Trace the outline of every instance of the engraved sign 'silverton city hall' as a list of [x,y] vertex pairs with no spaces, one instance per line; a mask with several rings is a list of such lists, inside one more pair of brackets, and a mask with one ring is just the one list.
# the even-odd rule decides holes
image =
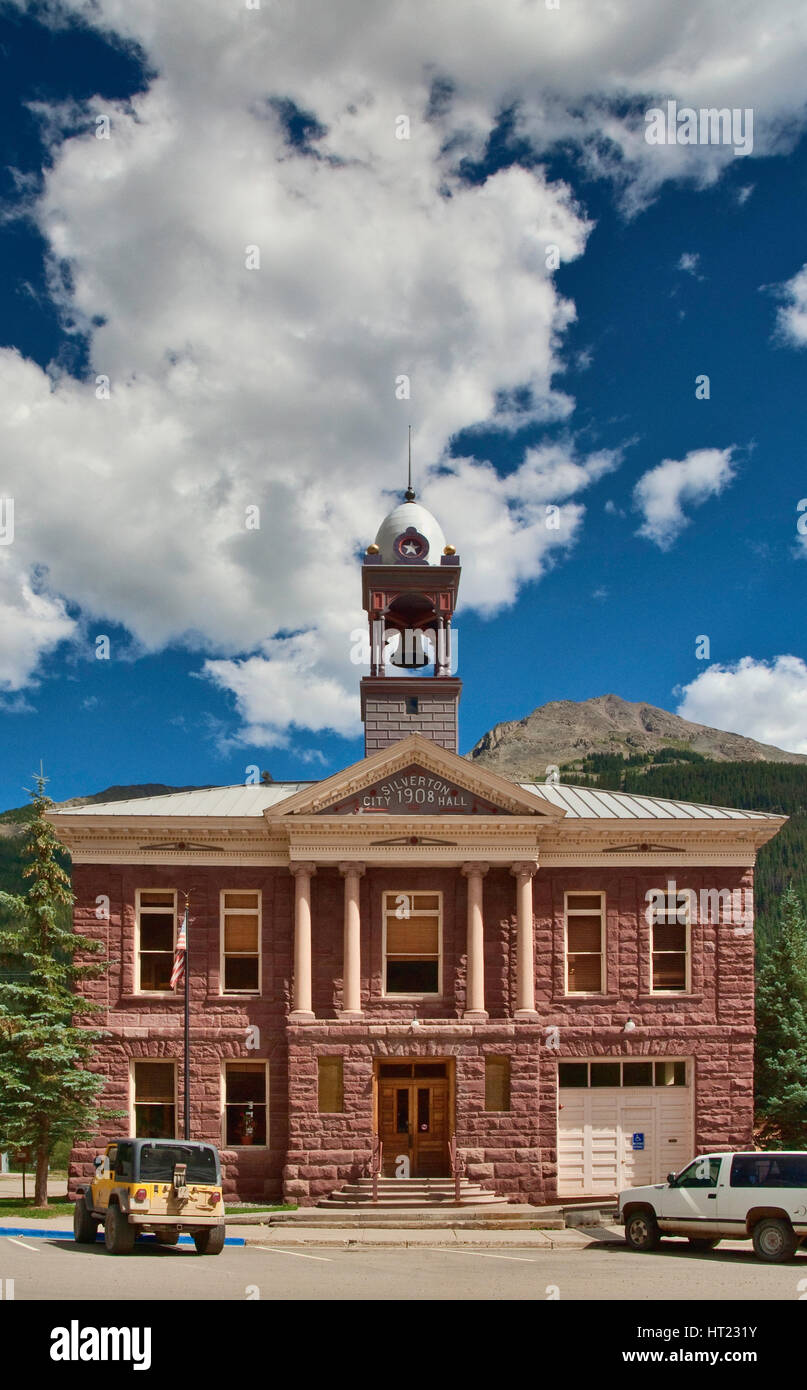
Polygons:
[[[370,672],[360,680],[366,757],[324,781],[223,787],[52,812],[53,822],[72,855],[77,929],[103,940],[112,963],[107,977],[84,986],[104,1007],[107,1032],[93,1063],[106,1079],[98,1144],[127,1134],[181,1137],[184,1106],[183,990],[170,987],[176,940],[189,891],[190,1136],[220,1144],[229,1194],[310,1204],[372,1175],[447,1179],[459,1165],[468,1182],[513,1200],[542,1203],[656,1181],[698,1152],[745,1147],[752,1141],[753,967],[752,884],[756,851],[783,823],[777,816],[548,783],[516,784],[457,755],[460,679],[451,673],[451,626],[460,580],[460,558],[411,490],[383,522],[362,564],[363,601],[370,628]],[[89,1178],[95,1147],[81,1146],[72,1154],[71,1183]],[[400,637],[390,668],[383,650],[391,634]]]

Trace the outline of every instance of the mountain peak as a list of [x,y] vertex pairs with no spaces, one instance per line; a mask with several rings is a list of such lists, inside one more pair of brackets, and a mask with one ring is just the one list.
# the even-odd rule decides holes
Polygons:
[[628,755],[655,752],[664,747],[681,747],[716,761],[758,761],[806,763],[807,757],[758,742],[745,736],[696,724],[645,702],[631,702],[610,692],[582,701],[553,701],[539,707],[521,719],[498,724],[480,739],[467,756],[516,780],[543,780],[548,767],[576,762],[593,753]]

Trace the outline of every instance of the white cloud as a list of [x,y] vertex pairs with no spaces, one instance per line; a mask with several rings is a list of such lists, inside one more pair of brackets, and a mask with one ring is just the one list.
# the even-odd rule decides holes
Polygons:
[[696,508],[712,497],[719,495],[733,480],[735,468],[732,458],[735,445],[724,449],[703,449],[692,451],[682,460],[666,459],[639,479],[633,491],[634,505],[645,517],[637,533],[654,542],[663,550],[669,549],[679,534],[691,522],[682,509],[685,502]]
[[462,602],[488,615],[513,602],[521,584],[539,579],[561,554],[574,544],[584,517],[584,507],[573,498],[618,466],[621,456],[615,451],[604,450],[578,462],[569,443],[555,443],[528,449],[521,467],[502,477],[490,464],[463,457],[447,461],[442,475],[429,482],[423,500],[444,522],[444,530],[459,552],[463,563]]
[[[0,668],[0,692],[18,692],[30,682],[31,674],[43,656],[52,651],[60,642],[75,635],[78,626],[68,614],[62,601],[43,592],[40,583],[27,570],[15,575],[9,550],[1,550],[0,555],[0,649],[3,653]],[[13,707],[21,709],[29,708],[23,703]]]
[[700,257],[699,253],[691,253],[683,252],[678,260],[676,268],[692,275],[696,278],[703,278],[698,272]]
[[[61,10],[140,46],[152,75],[147,90],[122,104],[97,97],[68,109],[39,107],[51,145],[41,195],[25,194],[51,253],[51,288],[66,317],[88,336],[92,380],[79,383],[54,367],[47,374],[9,349],[0,353],[0,448],[6,463],[3,486],[17,498],[17,536],[7,552],[6,603],[33,618],[24,640],[14,620],[0,637],[0,674],[7,689],[23,686],[43,656],[76,631],[72,617],[121,623],[146,651],[188,640],[211,657],[208,675],[234,694],[244,721],[275,739],[288,727],[348,729],[357,673],[348,663],[349,631],[359,622],[356,559],[402,481],[406,424],[414,422],[418,486],[464,550],[463,602],[493,612],[574,543],[582,522],[581,492],[616,461],[614,456],[577,457],[571,445],[527,452],[508,479],[472,459],[440,463],[457,431],[483,425],[511,432],[529,421],[569,418],[575,402],[552,384],[575,307],[561,296],[545,266],[546,246],[557,243],[563,264],[581,256],[591,227],[569,188],[547,181],[540,168],[502,170],[482,184],[468,184],[457,173],[463,156],[480,156],[501,108],[515,102],[518,128],[539,155],[557,138],[575,138],[589,167],[615,179],[628,208],[641,207],[668,175],[708,183],[732,156],[721,148],[650,147],[643,138],[642,102],[665,98],[758,107],[754,151],[784,147],[803,121],[801,57],[807,17],[799,0],[782,0],[774,29],[758,5],[741,0],[727,26],[720,0],[684,0],[669,14],[626,0],[597,9],[565,1],[561,12],[521,0],[416,0],[382,9],[366,0],[329,5],[264,0],[260,11],[215,0],[69,0]],[[271,98],[287,97],[313,113],[324,129],[307,155],[290,148]],[[261,530],[245,530],[245,507],[261,505]],[[261,270],[245,270],[245,246],[260,245]],[[111,377],[111,399],[95,399],[94,377]],[[98,113],[111,119],[111,139],[93,138]],[[395,400],[395,379],[410,376],[411,401]],[[428,104],[433,80],[445,79],[445,102]],[[314,624],[315,654],[292,637]],[[544,524],[548,504],[562,508],[557,532]],[[400,114],[411,119],[410,140],[394,138]],[[292,703],[287,695],[298,672],[308,672]],[[34,596],[29,576],[46,565]]]
[[794,752],[807,754],[807,663],[794,655],[780,655],[770,663],[747,656],[732,666],[712,665],[684,689],[684,698],[676,712],[689,720],[739,734]]
[[321,674],[320,635],[312,631],[266,643],[261,655],[241,660],[207,660],[203,673],[220,688],[233,694],[242,724],[236,742],[264,746],[284,746],[288,741],[288,729],[329,730],[352,737],[360,730],[355,694],[347,692],[337,680]]
[[792,346],[803,347],[807,342],[807,263],[792,278],[779,288],[785,302],[779,309],[777,315],[777,328],[784,340]]

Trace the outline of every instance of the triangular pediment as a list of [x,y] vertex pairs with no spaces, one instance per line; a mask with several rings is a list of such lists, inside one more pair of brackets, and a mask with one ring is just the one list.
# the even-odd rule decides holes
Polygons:
[[415,733],[306,789],[264,812],[267,819],[277,820],[300,816],[385,815],[444,817],[469,816],[531,816],[561,820],[566,811],[542,800],[498,774],[477,766]]

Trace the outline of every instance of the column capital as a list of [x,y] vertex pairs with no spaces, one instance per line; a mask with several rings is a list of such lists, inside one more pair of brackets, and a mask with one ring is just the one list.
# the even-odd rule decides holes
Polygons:
[[512,864],[510,868],[511,874],[517,877],[533,877],[538,870],[539,866],[536,861],[520,861]]
[[484,876],[488,871],[490,866],[487,862],[467,861],[461,865],[460,871],[462,875],[469,877],[476,875],[480,877]]
[[359,861],[340,861],[337,866],[340,874],[344,877],[353,874],[360,877],[364,875],[366,871],[366,863]]
[[315,863],[310,861],[292,861],[289,865],[289,872],[295,877],[311,877],[315,875],[317,871],[317,867]]

